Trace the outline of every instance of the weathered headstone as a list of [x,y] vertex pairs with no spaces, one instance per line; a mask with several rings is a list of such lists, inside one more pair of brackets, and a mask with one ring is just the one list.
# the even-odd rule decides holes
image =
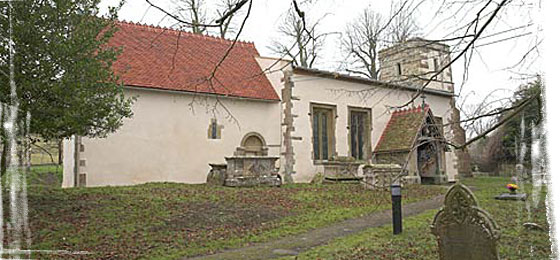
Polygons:
[[499,259],[497,247],[497,241],[499,238],[499,232],[496,224],[489,214],[480,208],[473,193],[464,185],[457,183],[450,188],[446,195],[443,208],[437,213],[431,226],[432,233],[436,236],[438,244],[438,251],[441,260],[494,260]]
[[212,163],[208,164],[210,165],[211,169],[207,177],[207,184],[214,185],[220,185],[218,186],[224,185],[226,174],[227,164]]

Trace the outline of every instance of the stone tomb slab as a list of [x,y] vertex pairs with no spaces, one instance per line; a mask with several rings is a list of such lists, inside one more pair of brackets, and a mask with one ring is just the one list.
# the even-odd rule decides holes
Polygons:
[[527,194],[523,193],[503,193],[495,197],[495,199],[500,200],[518,200],[525,201],[527,197]]

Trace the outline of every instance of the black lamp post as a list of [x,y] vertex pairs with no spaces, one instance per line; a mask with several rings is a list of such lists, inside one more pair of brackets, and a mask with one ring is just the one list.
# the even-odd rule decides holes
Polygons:
[[402,231],[402,225],[401,204],[401,188],[400,184],[392,184],[391,187],[392,204],[393,226],[393,234],[400,234]]

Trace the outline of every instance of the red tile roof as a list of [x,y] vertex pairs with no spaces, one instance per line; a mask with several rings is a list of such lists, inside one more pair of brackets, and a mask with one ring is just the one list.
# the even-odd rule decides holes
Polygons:
[[259,55],[253,43],[238,41],[234,47],[218,69],[211,83],[208,79],[216,65],[223,57],[233,41],[209,36],[199,35],[188,32],[171,29],[125,22],[117,22],[118,30],[110,40],[109,45],[114,47],[122,46],[123,51],[113,65],[113,69],[121,78],[124,85],[165,90],[207,93],[247,98],[270,100],[279,100],[278,95],[254,58]]
[[400,110],[393,112],[378,142],[374,151],[375,153],[379,152],[398,151],[410,150],[416,140],[416,137],[430,112],[430,107],[426,104],[423,113],[421,106],[417,107]]

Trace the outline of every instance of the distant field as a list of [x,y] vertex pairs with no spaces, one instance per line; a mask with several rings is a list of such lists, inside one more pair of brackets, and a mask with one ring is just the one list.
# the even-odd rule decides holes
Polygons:
[[58,155],[58,147],[56,142],[48,142],[50,143],[42,142],[38,142],[31,147],[31,165],[59,164]]

